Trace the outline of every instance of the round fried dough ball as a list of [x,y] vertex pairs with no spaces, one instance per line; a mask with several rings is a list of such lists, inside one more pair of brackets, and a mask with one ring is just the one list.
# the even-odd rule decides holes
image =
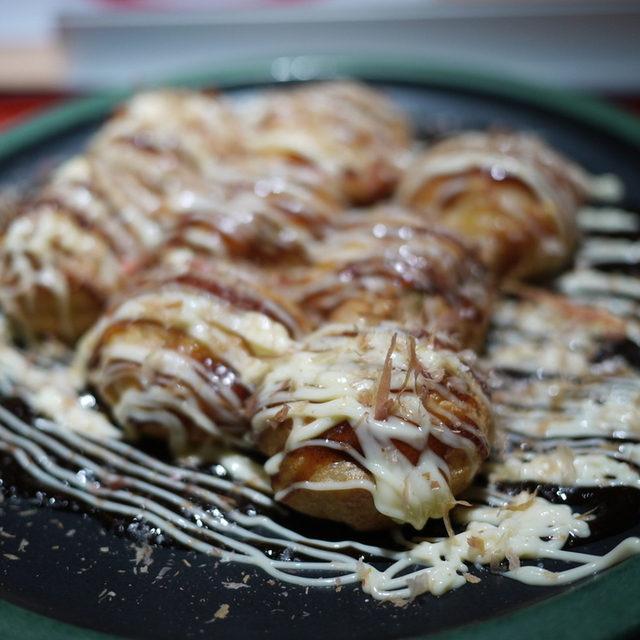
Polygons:
[[283,356],[265,377],[255,393],[252,436],[258,447],[270,458],[265,466],[271,476],[276,498],[302,513],[345,523],[358,530],[376,529],[407,522],[419,530],[429,518],[443,518],[455,502],[455,496],[470,483],[488,453],[492,424],[490,404],[485,387],[468,362],[445,341],[427,333],[416,337],[391,325],[358,329],[351,325],[328,325],[309,337],[302,348]]
[[473,131],[451,136],[431,146],[418,157],[403,176],[396,195],[397,202],[420,213],[430,222],[447,228],[477,248],[485,265],[500,278],[519,279],[539,278],[553,273],[566,265],[572,258],[579,240],[576,213],[589,194],[589,178],[585,171],[552,149],[536,136],[522,133],[480,132]]

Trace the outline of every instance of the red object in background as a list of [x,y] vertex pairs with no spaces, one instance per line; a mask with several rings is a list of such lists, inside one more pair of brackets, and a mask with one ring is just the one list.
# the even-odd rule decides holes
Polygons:
[[636,116],[640,116],[640,97],[636,96],[631,97],[625,96],[619,96],[615,97],[610,97],[608,101],[615,106],[619,108],[624,111],[630,112],[636,115]]
[[40,111],[47,108],[52,107],[64,100],[64,96],[61,94],[45,93],[47,94],[8,94],[4,95],[0,94],[0,130],[6,129],[18,123],[27,118],[35,115]]

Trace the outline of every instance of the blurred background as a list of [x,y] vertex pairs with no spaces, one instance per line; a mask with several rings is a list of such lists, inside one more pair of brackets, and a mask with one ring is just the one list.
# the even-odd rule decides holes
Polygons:
[[[350,54],[406,59],[426,64],[474,70],[597,95],[640,114],[640,1],[634,0],[367,0],[1,0],[0,5],[0,125],[6,126],[31,111],[68,96],[116,86],[136,85],[204,71],[217,65],[259,58],[321,54]],[[302,64],[298,74],[310,73]]]

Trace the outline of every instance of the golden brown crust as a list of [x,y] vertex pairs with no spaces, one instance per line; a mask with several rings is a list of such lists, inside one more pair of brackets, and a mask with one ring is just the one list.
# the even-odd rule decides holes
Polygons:
[[[287,492],[282,501],[293,509],[310,516],[347,524],[356,531],[370,531],[388,528],[397,524],[390,518],[380,513],[376,507],[370,490],[357,488],[316,491],[303,488],[297,488]],[[281,465],[281,471],[272,478],[272,486],[276,492],[283,491],[295,483],[343,483],[369,481],[371,476],[361,467],[348,458],[320,447],[306,447],[287,454]]]

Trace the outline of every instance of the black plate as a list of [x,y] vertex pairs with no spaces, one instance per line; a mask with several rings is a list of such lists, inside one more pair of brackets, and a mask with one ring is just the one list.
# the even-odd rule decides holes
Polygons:
[[[195,638],[277,640],[296,637],[311,640],[387,640],[416,637],[484,640],[498,637],[539,638],[549,633],[562,638],[617,638],[640,630],[639,557],[633,558],[602,575],[567,587],[532,587],[482,571],[482,582],[438,597],[424,595],[405,608],[373,600],[356,587],[310,590],[272,581],[262,573],[237,564],[224,564],[189,551],[156,547],[146,573],[135,563],[134,543],[110,533],[92,517],[46,508],[30,509],[29,504],[0,504],[0,597],[0,630],[6,638],[105,638],[95,630],[123,637],[159,640]],[[628,187],[623,206],[640,211],[640,122],[591,100],[503,80],[388,61],[306,58],[286,59],[226,69],[182,82],[187,85],[218,85],[238,92],[273,82],[346,75],[377,83],[407,110],[425,133],[450,129],[494,126],[535,131],[594,173],[616,173]],[[0,141],[0,184],[27,183],[47,171],[53,165],[78,150],[123,94],[109,94],[68,105],[5,134]],[[214,617],[223,604],[229,605],[227,617]],[[604,550],[611,548],[618,539],[605,541]],[[20,554],[16,551],[23,540],[29,543]],[[640,529],[622,535],[640,535]]]

